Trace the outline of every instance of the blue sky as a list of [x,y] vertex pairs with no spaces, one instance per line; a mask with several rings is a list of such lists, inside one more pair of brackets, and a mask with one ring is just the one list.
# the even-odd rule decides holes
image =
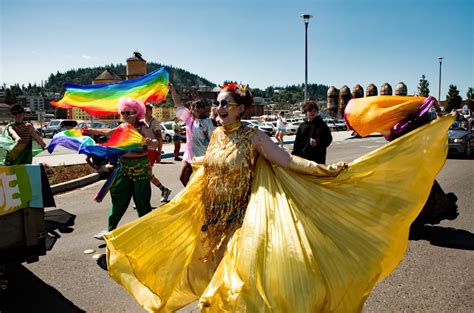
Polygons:
[[306,12],[315,16],[310,21],[308,32],[308,82],[339,86],[346,84],[351,88],[358,83],[365,87],[371,82],[379,87],[386,81],[394,87],[400,80],[406,83],[410,94],[415,92],[422,74],[429,80],[431,95],[438,96],[439,56],[443,56],[441,99],[445,98],[449,84],[456,84],[464,99],[468,87],[474,87],[474,0],[400,0],[246,1],[124,0],[107,1],[103,0],[61,0],[0,0],[0,83],[38,83],[47,79],[50,73],[61,72],[74,68],[99,66],[114,63],[122,63],[136,51],[140,51],[146,60],[179,67],[206,78],[215,83],[231,80],[248,83],[253,87],[279,86],[304,82],[304,24],[299,15]]

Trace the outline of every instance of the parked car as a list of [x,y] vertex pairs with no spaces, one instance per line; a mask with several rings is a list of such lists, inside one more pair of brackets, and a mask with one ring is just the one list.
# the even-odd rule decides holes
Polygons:
[[288,123],[286,126],[286,134],[289,135],[296,135],[298,128],[301,123],[295,122],[291,122],[293,123]]
[[335,119],[335,122],[336,130],[347,130],[347,126],[344,120],[345,119]]
[[48,136],[52,137],[56,134],[62,131],[76,127],[78,123],[74,120],[64,119],[54,119],[49,122],[47,126],[42,129],[42,133],[43,137],[48,137]]
[[472,150],[474,149],[474,136],[473,132],[474,124],[474,119],[466,120],[468,119],[464,119],[455,121],[450,127],[448,131],[449,154],[464,154],[464,156],[468,158],[471,157]]
[[270,136],[274,135],[274,131],[273,127],[267,126],[257,121],[253,120],[241,120],[241,122],[245,125],[249,127],[257,128],[261,130],[263,132]]
[[[162,136],[165,142],[170,142],[172,141],[172,136],[174,135],[174,131],[172,127],[173,122],[172,121],[168,121],[160,124],[165,128],[165,130],[164,132],[162,127]],[[182,129],[181,136],[181,140],[182,142],[186,142],[186,135],[185,124],[183,123],[181,123]],[[166,136],[167,133],[170,136]]]
[[161,131],[162,137],[164,142],[171,142],[174,134],[174,132],[171,128],[169,129],[164,126],[164,124],[161,124]]

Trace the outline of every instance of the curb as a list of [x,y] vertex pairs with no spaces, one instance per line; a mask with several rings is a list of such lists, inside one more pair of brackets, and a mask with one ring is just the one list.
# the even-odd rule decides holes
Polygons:
[[94,173],[86,176],[82,177],[69,181],[53,185],[51,188],[53,195],[60,193],[69,191],[88,185],[98,181],[102,179],[103,175],[99,173]]

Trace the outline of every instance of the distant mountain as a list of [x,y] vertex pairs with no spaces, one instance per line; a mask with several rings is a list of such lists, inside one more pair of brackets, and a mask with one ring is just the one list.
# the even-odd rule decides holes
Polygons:
[[[44,87],[46,91],[64,93],[65,89],[63,86],[64,82],[85,85],[91,84],[94,79],[101,74],[104,70],[109,69],[123,79],[125,79],[125,75],[126,69],[124,64],[109,64],[111,65],[98,67],[73,69],[63,73],[58,72],[50,75]],[[170,79],[174,84],[178,90],[189,89],[196,86],[206,86],[213,87],[217,85],[206,79],[182,69],[169,66]],[[164,66],[158,63],[147,63],[147,71],[148,73]]]

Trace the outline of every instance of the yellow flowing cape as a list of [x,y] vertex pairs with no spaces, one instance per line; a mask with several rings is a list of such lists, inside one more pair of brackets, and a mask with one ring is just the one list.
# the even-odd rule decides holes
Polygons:
[[374,286],[391,272],[399,264],[407,248],[409,227],[427,200],[433,181],[445,162],[447,151],[447,130],[452,122],[452,117],[444,117],[422,127],[350,163],[348,169],[333,178],[321,178],[294,173],[272,165],[262,158],[258,160],[250,200],[242,227],[233,235],[220,265],[198,261],[203,249],[200,243],[201,228],[205,210],[199,199],[205,184],[203,168],[196,171],[187,187],[171,202],[139,219],[117,229],[106,236],[109,272],[110,276],[125,287],[146,310],[153,311],[171,311],[199,299],[202,310],[208,312],[361,312],[365,300]]

